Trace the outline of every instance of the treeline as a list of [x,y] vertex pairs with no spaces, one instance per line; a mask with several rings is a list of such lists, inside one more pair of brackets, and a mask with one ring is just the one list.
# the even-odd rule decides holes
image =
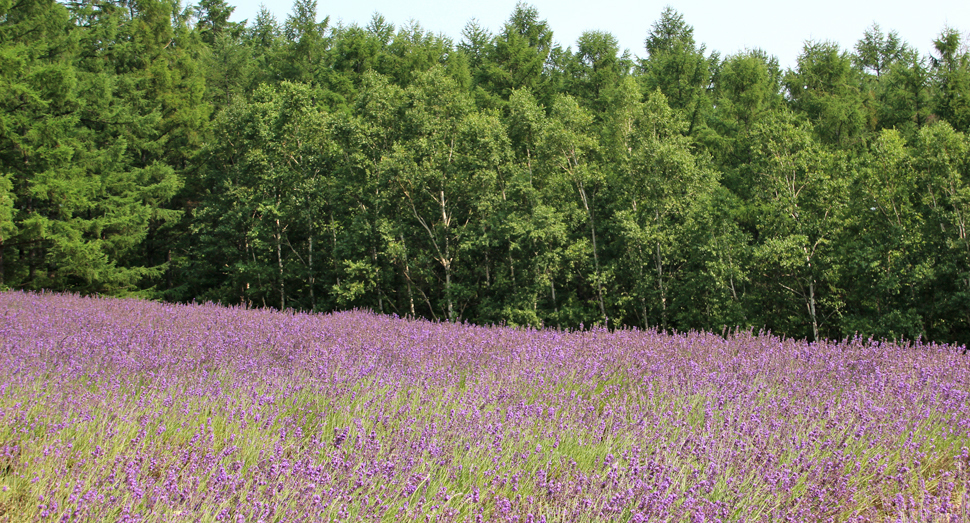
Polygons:
[[458,43],[413,23],[397,28],[377,14],[366,26],[318,23],[315,0],[298,0],[282,24],[264,10],[249,24],[228,22],[233,9],[221,0],[185,7],[172,0],[86,1],[0,0],[0,287],[46,289],[324,311],[357,307],[444,320],[572,327],[597,324],[683,330],[741,326],[812,339],[851,335],[970,342],[970,55],[958,31],[944,28],[927,55],[874,25],[850,51],[830,42],[807,42],[795,67],[784,71],[768,52],[753,49],[722,57],[700,45],[683,17],[669,7],[647,28],[642,59],[623,51],[610,33],[587,32],[565,49],[533,7],[520,3],[497,34],[470,21]]

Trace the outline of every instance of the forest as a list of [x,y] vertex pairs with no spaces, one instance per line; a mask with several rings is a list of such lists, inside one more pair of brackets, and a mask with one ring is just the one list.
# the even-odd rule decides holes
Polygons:
[[220,0],[185,6],[176,0],[0,0],[0,289],[39,290],[308,311],[363,310],[443,321],[575,329],[597,325],[683,332],[752,330],[811,340],[863,337],[969,343],[970,330],[970,51],[960,30],[943,27],[935,41],[911,43],[873,24],[850,50],[828,41],[807,41],[794,67],[783,70],[770,50],[750,49],[727,55],[708,49],[682,14],[668,6],[644,30],[644,49],[623,50],[610,32],[587,31],[574,43],[559,43],[536,7],[520,2],[497,33],[470,20],[457,42],[412,22],[399,26],[377,14],[364,25],[321,22],[315,0],[297,0],[284,21],[264,10],[252,22],[230,22],[233,7]]

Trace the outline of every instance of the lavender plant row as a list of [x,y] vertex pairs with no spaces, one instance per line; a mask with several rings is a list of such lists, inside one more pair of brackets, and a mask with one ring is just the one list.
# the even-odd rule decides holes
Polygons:
[[725,338],[705,333],[674,335],[627,330],[567,332],[431,323],[358,312],[318,315],[44,294],[0,292],[0,521],[395,521],[970,521],[970,359],[953,346],[883,343],[859,340],[813,344],[742,332]]

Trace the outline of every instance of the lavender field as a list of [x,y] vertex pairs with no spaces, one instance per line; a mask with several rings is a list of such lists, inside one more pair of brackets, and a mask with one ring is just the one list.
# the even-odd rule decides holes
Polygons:
[[922,521],[970,521],[970,358],[952,346],[851,341],[815,344],[743,333],[724,338],[709,334],[666,335],[651,332],[592,330],[571,333],[411,321],[361,312],[318,315],[9,292],[0,294],[0,521],[396,521]]

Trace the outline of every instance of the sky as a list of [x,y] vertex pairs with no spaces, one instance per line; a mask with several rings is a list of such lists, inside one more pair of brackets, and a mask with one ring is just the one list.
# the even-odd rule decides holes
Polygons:
[[[621,47],[640,57],[645,55],[643,43],[652,25],[668,5],[682,14],[686,22],[694,27],[694,40],[725,56],[747,49],[760,48],[777,57],[783,68],[794,67],[806,40],[837,42],[850,52],[866,30],[876,22],[884,32],[897,31],[900,37],[925,55],[932,50],[932,42],[945,27],[952,27],[966,36],[970,30],[970,1],[946,0],[899,1],[815,0],[803,3],[757,0],[713,1],[707,0],[642,0],[637,2],[616,0],[530,0],[541,18],[548,22],[554,34],[554,40],[564,47],[572,47],[583,32],[589,30],[608,31],[616,37]],[[341,2],[318,1],[318,17],[330,16],[331,23],[366,25],[376,11],[398,28],[413,20],[431,32],[444,34],[457,42],[466,23],[473,18],[496,34],[515,8],[516,0],[502,0],[485,2],[465,0],[426,0],[407,2],[396,0],[345,0]],[[254,20],[262,2],[282,23],[290,11],[291,1],[226,0],[236,6],[232,21]]]

